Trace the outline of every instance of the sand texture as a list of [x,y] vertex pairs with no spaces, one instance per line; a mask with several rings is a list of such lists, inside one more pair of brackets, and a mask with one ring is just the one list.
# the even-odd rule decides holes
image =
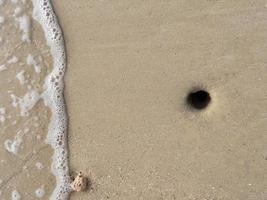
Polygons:
[[[68,64],[65,79],[65,96],[69,120],[69,133],[70,167],[72,174],[82,171],[90,180],[90,188],[86,191],[72,194],[70,200],[267,200],[267,37],[267,0],[57,0],[52,1],[63,31],[66,44]],[[0,38],[0,146],[0,200],[14,200],[49,199],[55,186],[55,178],[51,172],[53,149],[45,142],[51,117],[51,111],[37,95],[43,92],[44,79],[51,71],[53,62],[41,25],[31,18],[32,6],[31,1],[0,0]],[[195,89],[202,89],[210,93],[211,101],[205,109],[198,111],[192,108],[186,101],[188,93]],[[34,90],[38,99],[29,99],[33,104],[26,107],[20,105],[23,98]],[[20,28],[20,20],[24,19],[23,15],[30,16],[30,33]],[[37,63],[27,62],[29,55],[33,56]]]
[[[53,1],[65,36],[68,58],[68,68],[66,78],[66,90],[65,94],[70,122],[69,127],[70,166],[73,171],[81,170],[92,178],[92,190],[88,192],[73,194],[71,200],[94,199],[135,200],[139,199],[192,200],[267,200],[267,145],[266,124],[267,96],[266,64],[267,60],[267,9],[263,0],[161,0],[149,1],[100,0]],[[186,94],[194,87],[204,88],[210,93],[212,101],[206,110],[196,112],[188,107],[185,102]]]

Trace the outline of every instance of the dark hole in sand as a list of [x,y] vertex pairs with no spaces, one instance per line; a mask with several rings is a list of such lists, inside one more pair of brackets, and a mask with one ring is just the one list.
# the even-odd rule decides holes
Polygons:
[[207,91],[203,90],[195,90],[191,92],[188,95],[186,100],[188,105],[193,108],[198,110],[205,109],[207,107],[211,100],[210,94]]

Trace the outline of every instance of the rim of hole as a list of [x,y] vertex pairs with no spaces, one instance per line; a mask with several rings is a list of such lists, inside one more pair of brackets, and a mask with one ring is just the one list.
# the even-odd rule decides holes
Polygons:
[[191,91],[190,91],[187,96],[186,98],[186,102],[189,107],[194,109],[197,110],[203,110],[207,108],[211,101],[211,97],[209,92],[207,90],[203,89],[195,89]]

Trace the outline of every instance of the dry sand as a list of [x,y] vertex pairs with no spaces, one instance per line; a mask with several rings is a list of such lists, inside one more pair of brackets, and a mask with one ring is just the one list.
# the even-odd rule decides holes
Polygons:
[[[161,0],[149,1],[137,0],[133,1],[117,0],[66,0],[53,2],[65,35],[68,57],[68,70],[66,76],[66,99],[70,121],[69,132],[70,166],[73,171],[81,170],[92,178],[92,191],[74,194],[71,199],[115,199],[134,200],[138,199],[219,200],[267,200],[267,133],[266,113],[267,109],[266,53],[267,49],[267,10],[265,0]],[[212,102],[206,109],[200,112],[193,111],[185,103],[186,94],[194,87],[204,88],[211,94]]]

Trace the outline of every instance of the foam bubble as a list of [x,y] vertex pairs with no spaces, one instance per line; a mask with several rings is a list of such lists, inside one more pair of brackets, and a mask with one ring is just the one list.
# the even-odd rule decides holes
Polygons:
[[11,105],[12,103],[13,107],[17,107],[19,104],[20,110],[21,117],[22,116],[27,116],[29,115],[29,111],[34,107],[39,100],[40,99],[40,95],[37,91],[33,90],[29,90],[23,97],[18,97],[13,94],[9,95],[11,96]]
[[40,170],[44,168],[43,164],[40,162],[36,162],[36,165],[35,163],[36,168]]
[[39,63],[38,65],[38,63],[31,54],[28,54],[27,59],[26,61],[28,65],[33,65],[36,73],[40,73],[41,71],[41,67]]
[[13,107],[17,107],[19,98],[13,94],[10,95],[11,99],[11,104]]
[[0,27],[2,23],[3,24],[5,22],[5,18],[2,16],[0,16]]
[[[52,167],[52,171],[56,177],[56,187],[51,196],[50,199],[56,200],[67,199],[71,190],[70,184],[71,180],[69,176],[67,142],[67,118],[63,95],[63,77],[66,65],[65,49],[63,36],[51,3],[49,0],[32,0],[33,4],[33,18],[40,23],[44,31],[48,46],[49,46],[53,59],[53,71],[46,78],[44,88],[45,90],[42,97],[46,105],[50,107],[52,114],[48,134],[46,141],[51,145],[54,151]],[[53,79],[57,79],[56,83]]]
[[27,82],[24,75],[25,71],[23,70],[19,72],[16,76],[16,77],[19,81],[21,85],[23,85]]
[[21,200],[21,196],[17,190],[13,190],[11,195],[11,199],[14,200]]
[[0,114],[2,115],[6,114],[6,109],[4,107],[0,107]]
[[13,64],[18,62],[18,58],[15,56],[11,56],[13,57],[6,62],[9,64]]
[[13,140],[9,139],[5,140],[4,145],[5,149],[9,152],[15,154],[13,155],[17,155],[20,148],[20,146],[23,140],[22,141],[22,136],[20,130],[16,135]]
[[0,65],[0,72],[6,70],[7,70],[7,69],[6,65]]
[[40,188],[36,189],[35,194],[37,198],[41,198],[44,197],[45,193],[44,186],[43,186]]
[[6,112],[5,108],[1,108],[0,106],[0,122],[3,123],[4,123],[6,119],[5,116]]
[[31,22],[29,16],[28,16],[25,14],[20,17],[19,17],[16,19],[19,23],[20,30],[22,31],[22,36],[21,40],[24,42],[31,42],[30,36]]
[[4,4],[5,0],[0,0],[0,6]]
[[0,115],[0,122],[3,123],[5,122],[6,118],[2,115]]
[[22,12],[22,8],[20,7],[16,7],[14,11],[14,16],[19,16]]

